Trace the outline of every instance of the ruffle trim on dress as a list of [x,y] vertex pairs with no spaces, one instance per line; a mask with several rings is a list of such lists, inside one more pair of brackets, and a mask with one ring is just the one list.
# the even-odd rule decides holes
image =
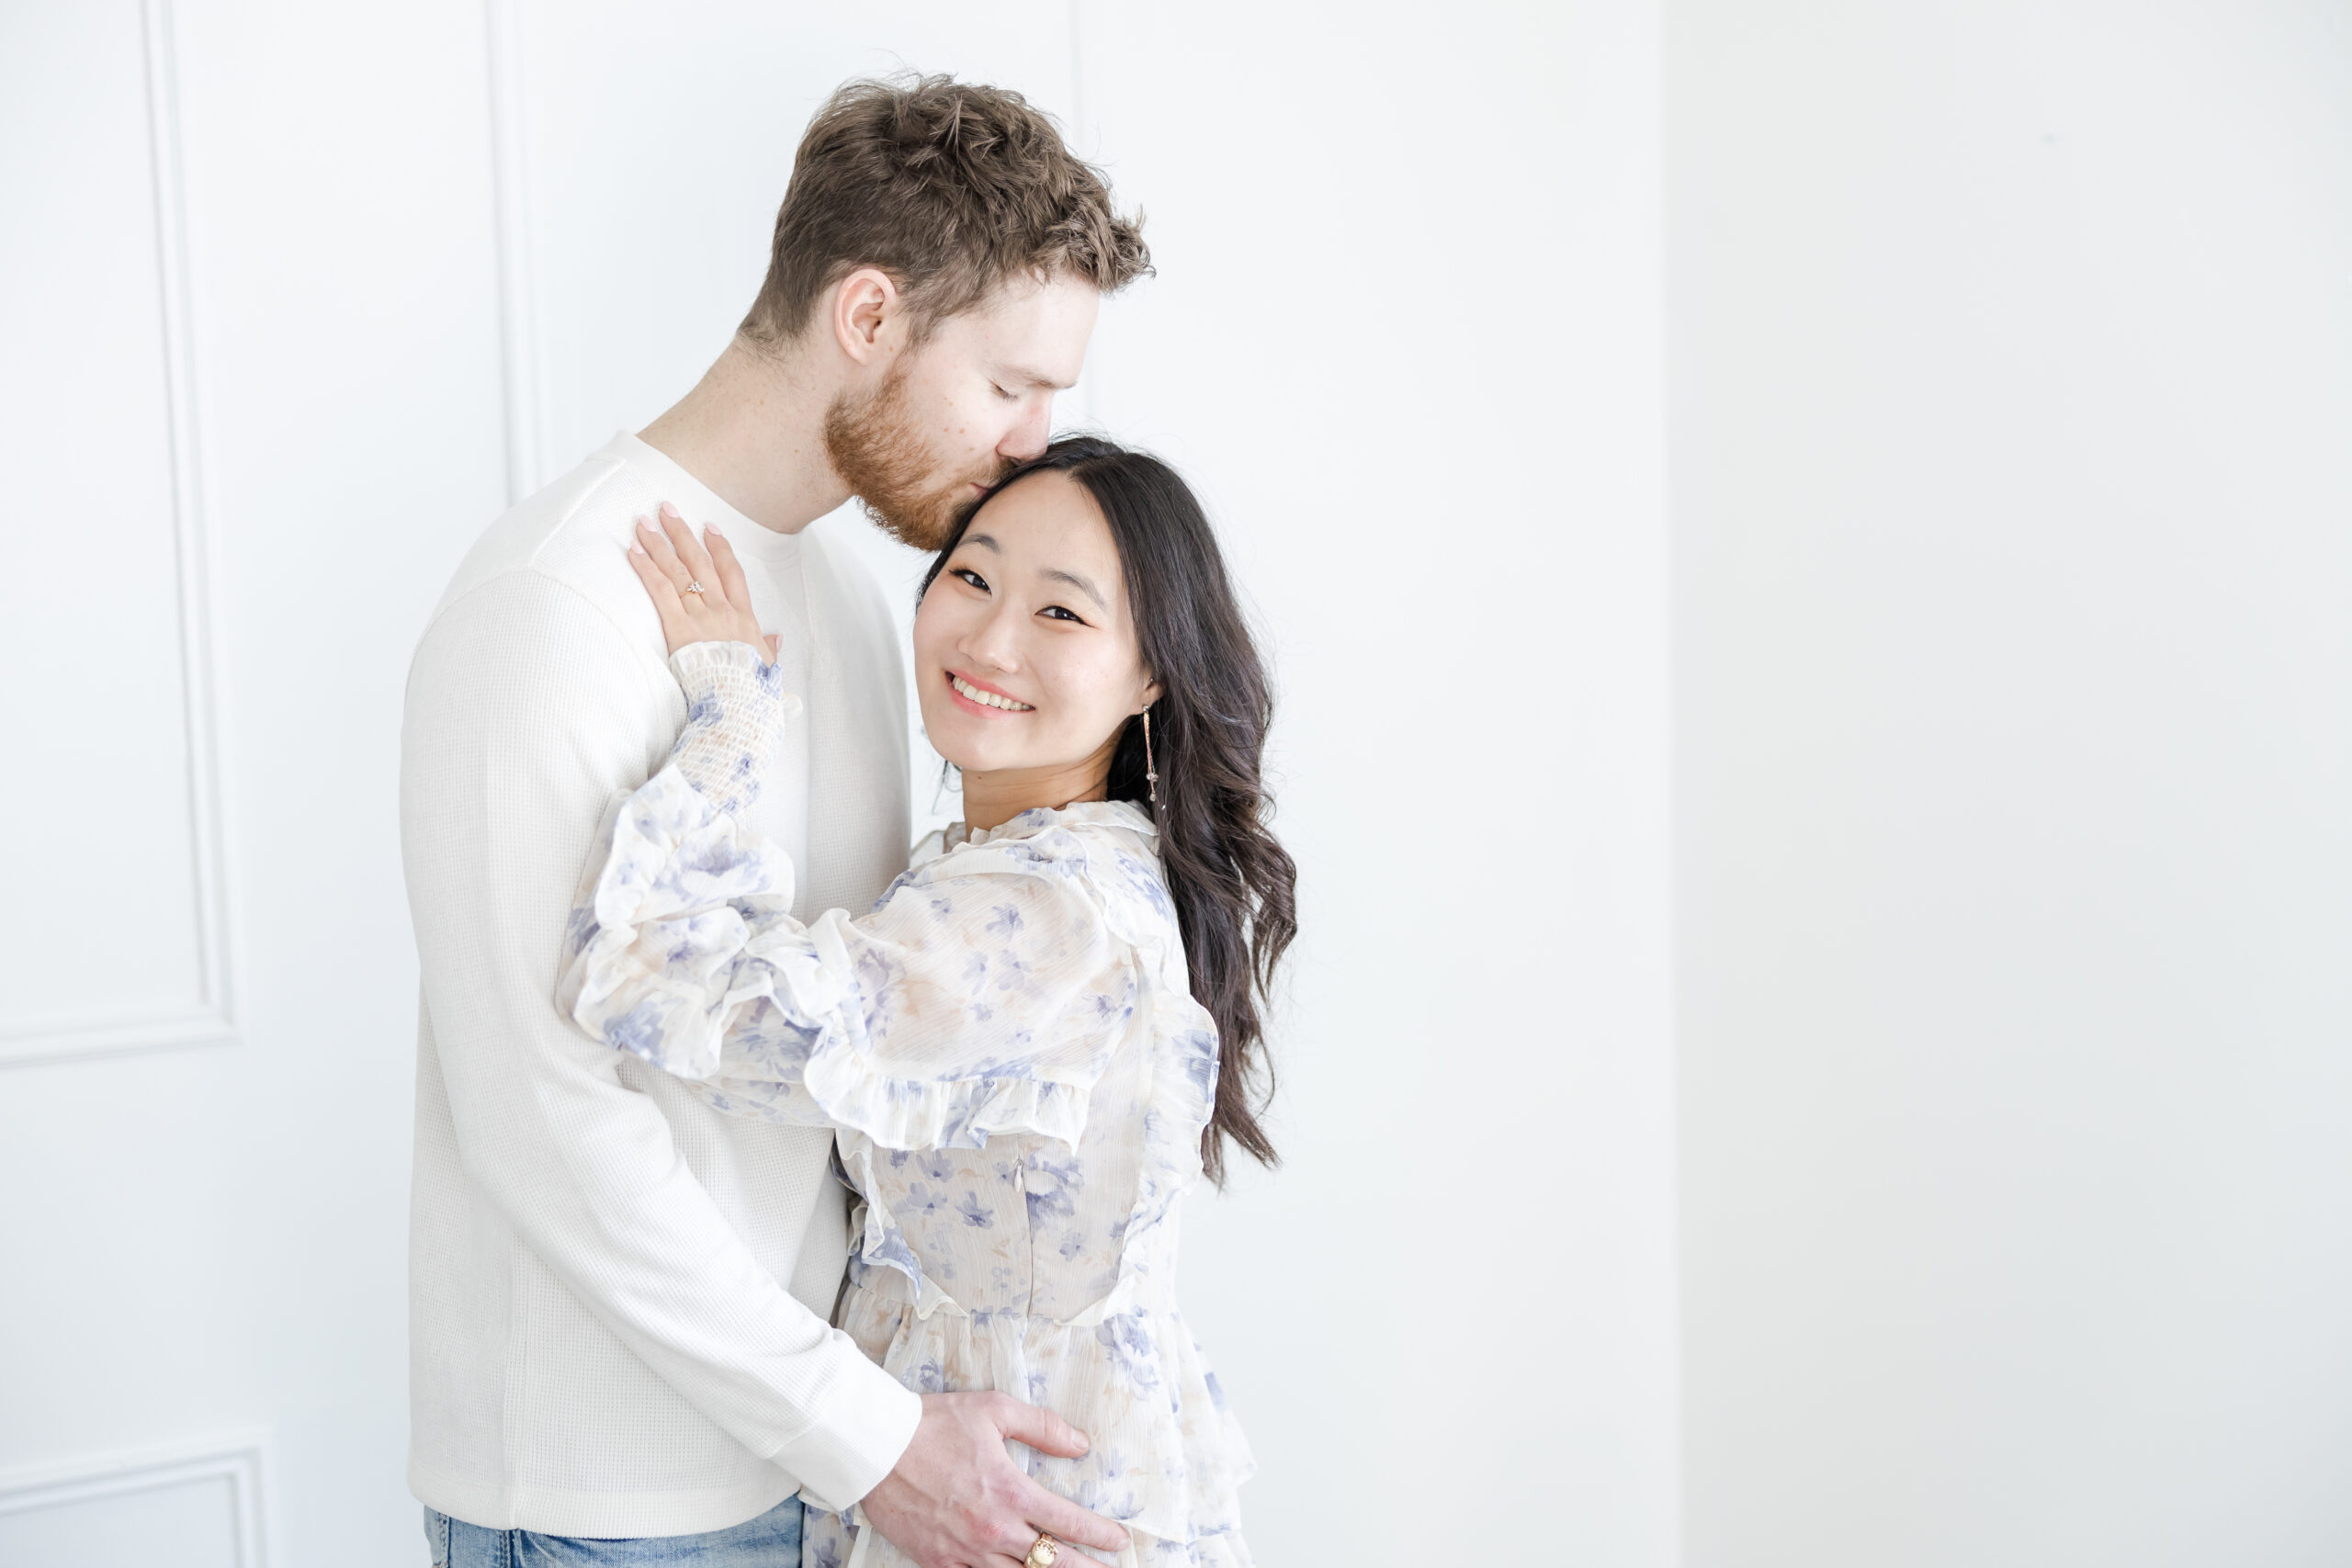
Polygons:
[[[978,1147],[998,1134],[1034,1133],[1074,1147],[1083,1133],[1090,1097],[1108,1054],[1098,1054],[1082,1071],[1047,1079],[1022,1071],[949,1078],[901,1078],[880,1068],[862,1038],[865,1009],[850,976],[856,969],[829,916],[804,929],[788,917],[789,860],[736,823],[673,768],[665,767],[626,800],[614,822],[611,848],[577,921],[559,1001],[574,1020],[611,1044],[690,1082],[723,1111],[754,1110],[773,1121],[845,1127],[891,1149]],[[737,1044],[775,1070],[774,1077],[712,1079],[722,1072],[728,1018],[749,1006],[737,1029]],[[713,1004],[711,980],[747,957],[761,959]],[[618,1015],[605,1000],[626,986],[640,998]]]
[[[1149,821],[1131,803],[1096,803],[1021,814],[982,840],[956,848],[906,874],[920,880],[951,856],[1009,856],[1072,879],[1096,899],[1113,933],[1134,952],[1138,967],[1159,976],[1159,986],[1141,987],[1148,1014],[1140,1022],[1150,1055],[1151,1084],[1143,1109],[1145,1154],[1123,1236],[1115,1297],[1135,1288],[1157,1239],[1155,1232],[1202,1174],[1201,1139],[1213,1113],[1219,1061],[1214,1020],[1192,995],[1175,914],[1151,848]],[[953,1300],[927,1275],[885,1205],[868,1202],[859,1250],[863,1261],[903,1273],[914,1288],[916,1311],[927,1315]],[[855,1188],[864,1194],[880,1190],[868,1152],[847,1141],[840,1149]],[[944,1147],[945,1143],[894,1144],[876,1137],[882,1147]],[[1068,1141],[1073,1147],[1084,1123],[1083,1104]],[[1135,848],[1118,842],[1121,833],[1136,835]],[[1034,1123],[1024,1129],[1061,1136]]]
[[[594,1035],[683,1078],[704,1078],[719,1066],[726,998],[707,1007],[707,982],[730,965],[749,943],[753,923],[786,915],[795,885],[789,858],[750,833],[694,787],[674,766],[666,766],[621,802],[609,829],[607,854],[590,872],[571,915],[557,1001],[567,1014]],[[614,994],[642,980],[651,982],[636,1007],[617,1014]]]
[[1153,1229],[1202,1174],[1201,1138],[1213,1115],[1219,1063],[1215,1020],[1192,994],[1178,918],[1153,841],[1158,833],[1148,815],[1133,802],[1082,802],[1061,809],[1027,811],[993,830],[983,842],[948,852],[955,854],[1023,853],[1069,869],[1095,898],[1113,934],[1135,951],[1139,966],[1159,977],[1157,987],[1147,987],[1153,1083],[1145,1110],[1146,1159],[1136,1205],[1129,1217],[1120,1272],[1125,1279],[1148,1245]]

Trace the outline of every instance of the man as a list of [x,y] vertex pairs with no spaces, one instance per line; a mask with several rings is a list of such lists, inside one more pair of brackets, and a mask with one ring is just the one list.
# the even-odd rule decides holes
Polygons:
[[624,434],[492,526],[459,570],[418,649],[406,697],[401,805],[404,858],[423,973],[412,1250],[412,1482],[440,1563],[512,1562],[527,1539],[563,1562],[797,1563],[802,1494],[831,1509],[860,1502],[875,1529],[929,1568],[1023,1562],[1042,1532],[1115,1551],[1125,1532],[1037,1486],[1008,1459],[1005,1438],[1074,1456],[1086,1439],[1054,1416],[994,1393],[916,1395],[827,1325],[848,1247],[842,1194],[828,1174],[830,1135],[718,1116],[659,1074],[570,1030],[551,1001],[574,886],[608,803],[657,770],[685,717],[655,615],[624,558],[634,523],[665,502],[732,543],[797,707],[753,825],[793,853],[802,916],[869,905],[904,863],[909,833],[901,665],[891,622],[870,580],[803,528],[854,493],[880,525],[913,545],[935,545],[956,507],[1047,442],[1052,396],[1077,378],[1100,299],[1148,268],[1141,236],[1046,119],[1013,94],[938,79],[848,85],[817,113],[797,152],[763,289],[735,339],[692,392],[637,437]]

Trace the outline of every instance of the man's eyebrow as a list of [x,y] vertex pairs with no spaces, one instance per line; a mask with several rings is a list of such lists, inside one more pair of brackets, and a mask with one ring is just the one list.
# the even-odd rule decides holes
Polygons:
[[1068,390],[1075,382],[1062,382],[1035,368],[1018,366],[1006,366],[1001,372],[1002,377],[1029,386],[1053,390]]
[[1048,568],[1042,570],[1040,575],[1046,579],[1070,584],[1084,593],[1107,614],[1108,606],[1104,597],[1091,581],[1082,576],[1064,570]]

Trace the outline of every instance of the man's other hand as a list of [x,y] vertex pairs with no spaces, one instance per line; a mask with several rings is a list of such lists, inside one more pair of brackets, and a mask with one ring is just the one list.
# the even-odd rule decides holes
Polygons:
[[995,1392],[924,1394],[920,1426],[895,1469],[862,1500],[866,1518],[886,1539],[925,1568],[1019,1568],[1040,1532],[1107,1552],[1125,1547],[1128,1535],[1120,1526],[1046,1490],[1014,1465],[1003,1444],[1008,1438],[1057,1457],[1078,1458],[1089,1448],[1087,1437],[1050,1413]]

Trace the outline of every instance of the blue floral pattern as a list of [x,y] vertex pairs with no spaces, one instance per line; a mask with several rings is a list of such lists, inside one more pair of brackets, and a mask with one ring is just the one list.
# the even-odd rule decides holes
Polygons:
[[[1073,1461],[1017,1450],[1041,1483],[1128,1526],[1133,1564],[1248,1568],[1236,1491],[1255,1466],[1173,1297],[1180,1198],[1198,1179],[1217,1070],[1214,1021],[1193,998],[1149,817],[1126,802],[1028,812],[994,830],[931,840],[867,915],[831,910],[805,927],[790,919],[790,864],[721,807],[757,790],[759,762],[706,753],[756,728],[732,710],[776,696],[740,673],[758,657],[742,645],[696,645],[673,662],[699,715],[669,764],[626,801],[588,868],[570,932],[559,1003],[591,1035],[683,1077],[722,1111],[835,1129],[842,1163],[862,1201],[840,1325],[914,1391],[998,1389],[1052,1409],[1090,1432],[1090,1453]],[[850,1517],[811,1510],[803,1564],[895,1568],[912,1562]]]

